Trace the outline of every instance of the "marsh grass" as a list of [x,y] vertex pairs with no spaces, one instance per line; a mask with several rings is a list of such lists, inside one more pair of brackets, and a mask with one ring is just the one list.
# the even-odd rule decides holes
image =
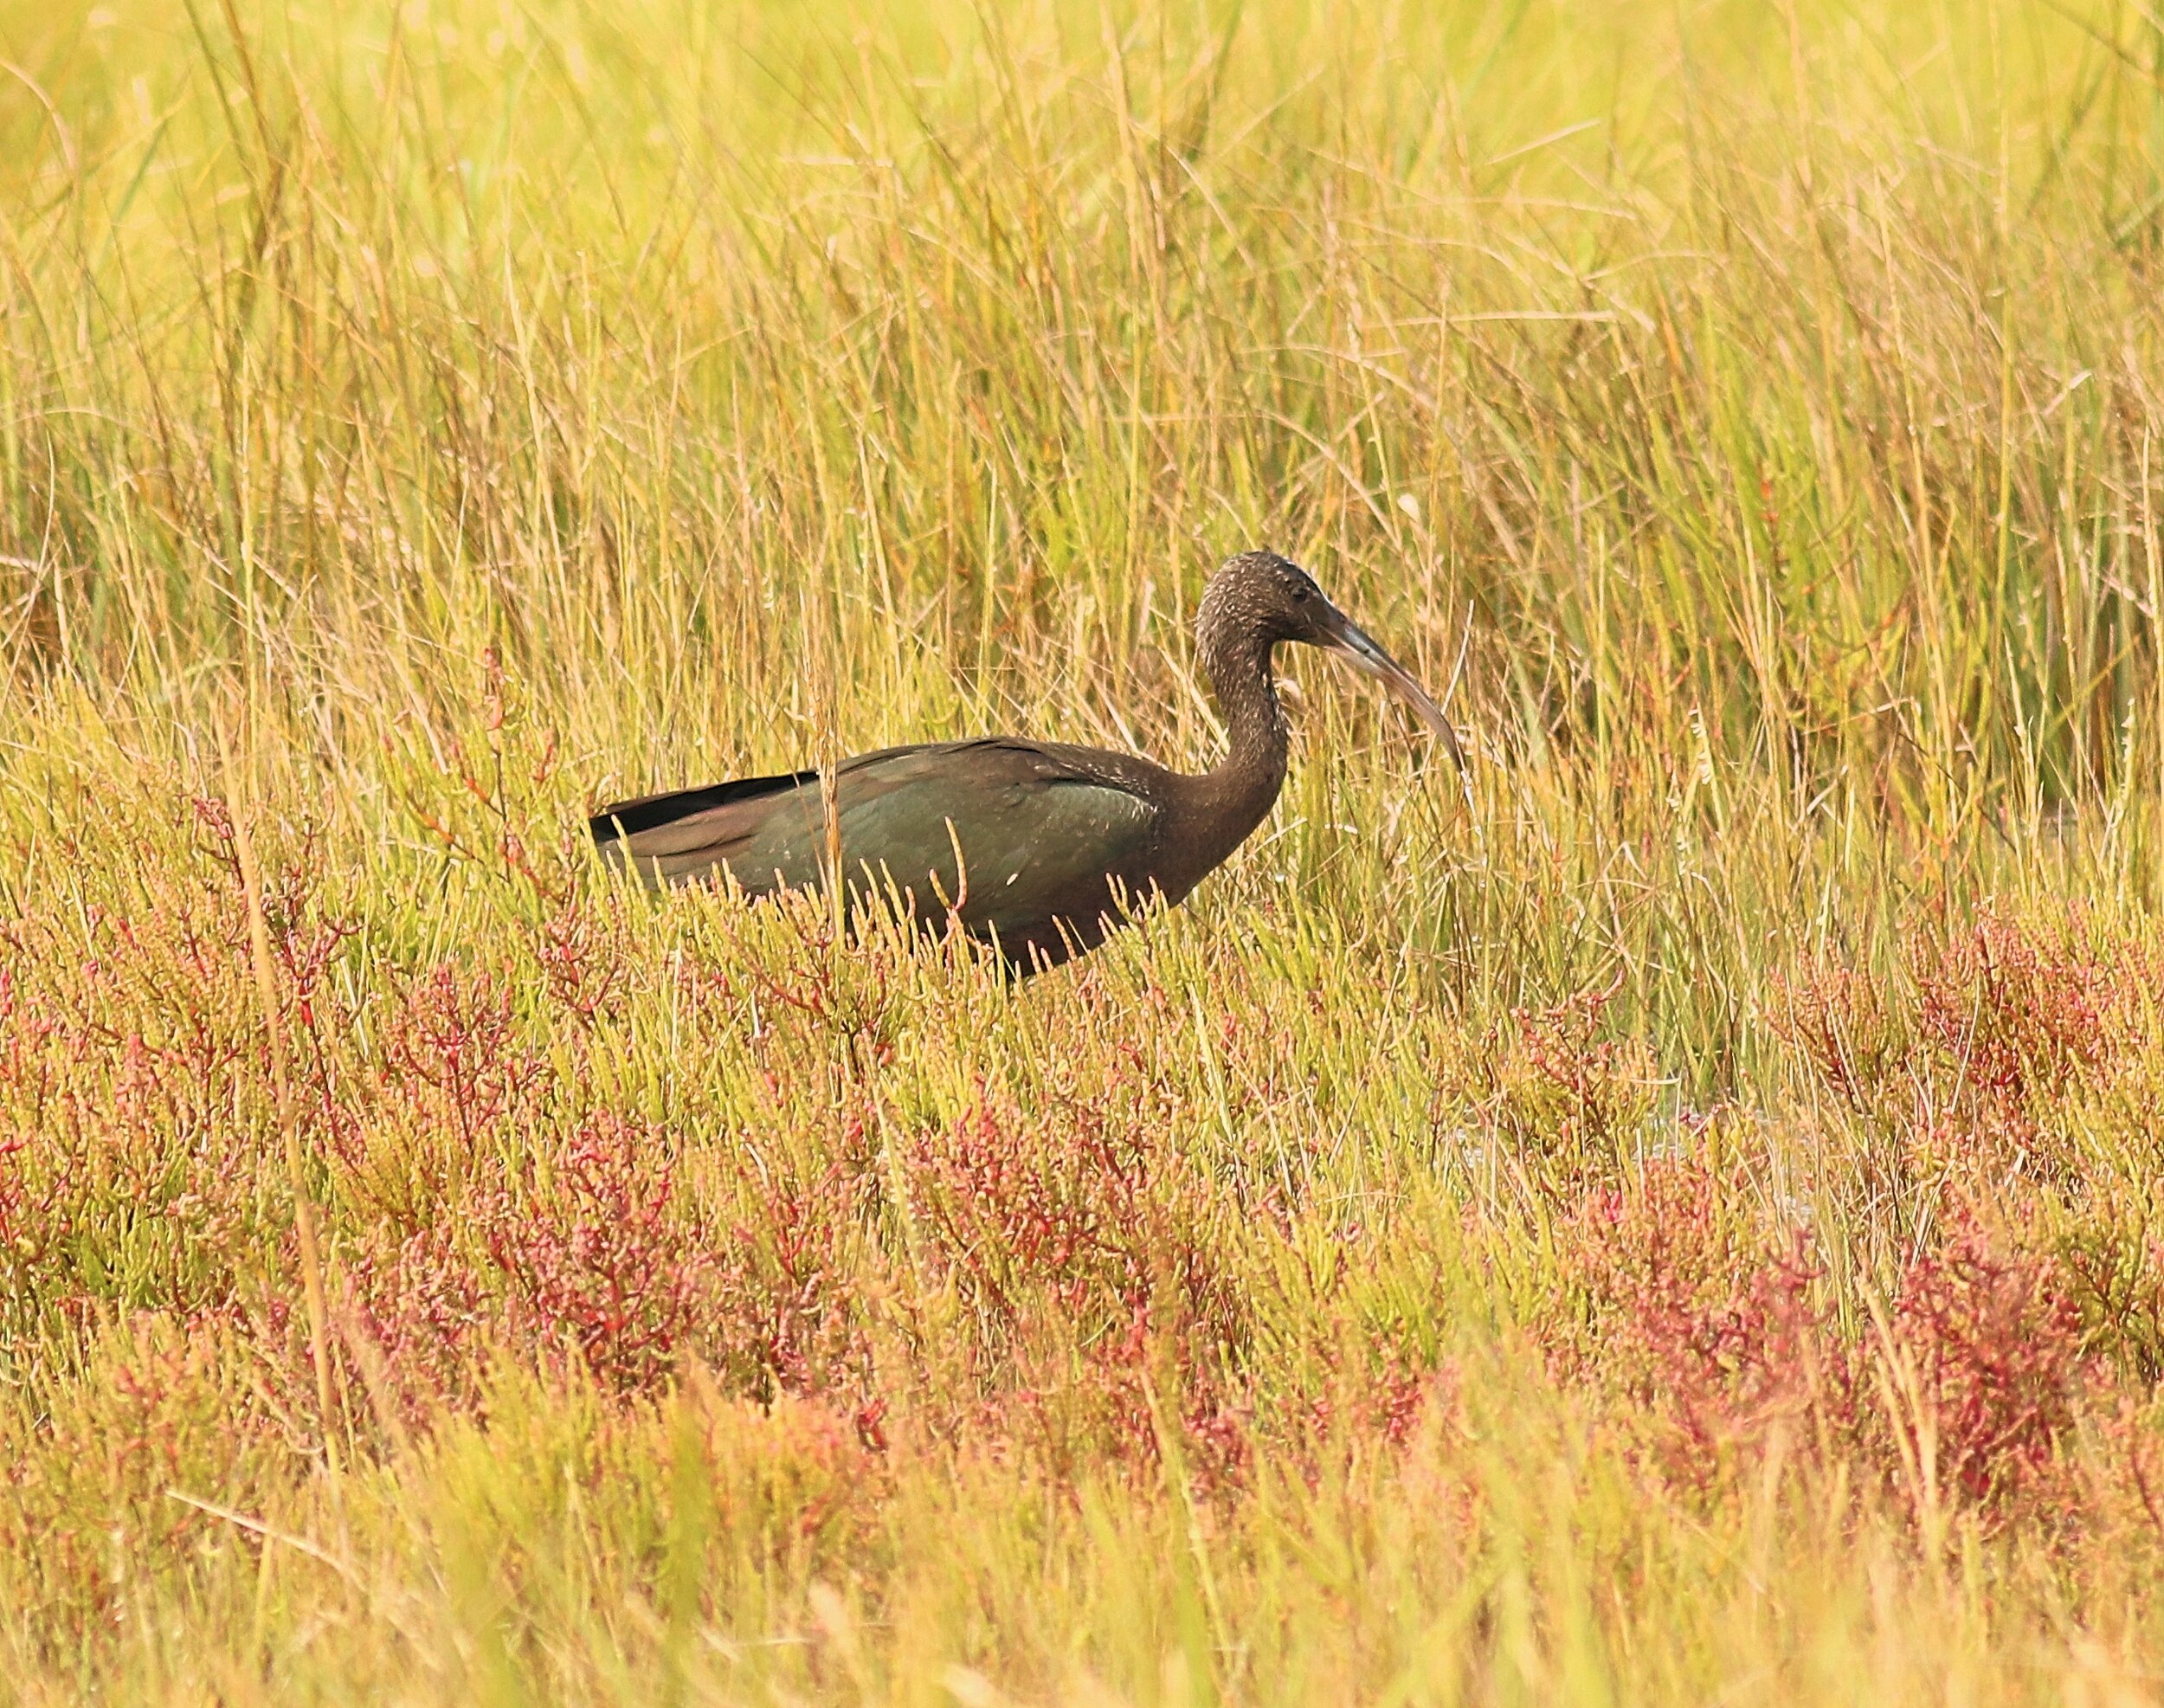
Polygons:
[[[2155,1206],[2164,676],[2159,667],[2164,36],[2138,5],[1084,8],[408,4],[307,9],[0,6],[0,879],[1,1641],[24,1700],[2142,1701],[2154,1694],[2164,1322]],[[822,908],[619,893],[579,845],[584,811],[620,794],[992,728],[1132,746],[1192,767],[1217,739],[1187,629],[1208,567],[1258,542],[1295,554],[1454,704],[1479,753],[1463,788],[1395,712],[1317,661],[1291,658],[1301,751],[1273,820],[1187,907],[1016,993],[956,945],[835,936]],[[323,1311],[312,1312],[299,1205],[319,1224]]]

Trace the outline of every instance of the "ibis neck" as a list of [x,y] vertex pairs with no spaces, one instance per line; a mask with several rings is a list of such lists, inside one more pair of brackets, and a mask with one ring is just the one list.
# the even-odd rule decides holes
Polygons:
[[1210,841],[1224,842],[1219,859],[1239,845],[1272,809],[1286,775],[1289,730],[1274,688],[1270,665],[1272,642],[1269,639],[1244,637],[1235,644],[1207,649],[1203,661],[1227,730],[1228,749],[1218,764],[1197,780],[1214,833]]

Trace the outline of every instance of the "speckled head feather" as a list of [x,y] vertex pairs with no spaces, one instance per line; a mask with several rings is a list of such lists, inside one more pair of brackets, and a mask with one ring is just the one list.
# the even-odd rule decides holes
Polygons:
[[1206,670],[1220,660],[1226,663],[1259,646],[1266,648],[1281,641],[1327,646],[1330,637],[1324,626],[1330,617],[1342,617],[1307,571],[1278,553],[1259,549],[1228,558],[1209,581],[1197,615],[1197,638]]

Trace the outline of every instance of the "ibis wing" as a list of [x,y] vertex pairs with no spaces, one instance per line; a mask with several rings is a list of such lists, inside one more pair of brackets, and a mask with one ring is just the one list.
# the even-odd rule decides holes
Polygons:
[[1048,952],[1059,940],[1062,925],[1094,942],[1102,917],[1117,912],[1129,893],[1147,887],[1147,851],[1156,839],[1156,809],[1136,795],[1105,780],[1069,775],[1049,766],[1040,772],[971,778],[966,790],[950,790],[930,779],[909,783],[843,813],[844,857],[853,875],[868,871],[879,886],[921,914],[938,915],[952,906],[974,935],[992,937],[1018,957],[1032,944]]
[[877,755],[843,769],[840,784],[843,863],[855,882],[866,880],[920,914],[941,915],[952,906],[972,931],[1008,943],[1047,938],[1047,925],[1057,917],[1090,926],[1115,903],[1110,877],[1132,885],[1138,857],[1155,836],[1156,809],[1138,796],[1030,743],[989,740]]
[[[970,931],[1014,948],[1055,944],[1059,921],[1093,938],[1099,918],[1117,906],[1121,891],[1146,886],[1145,854],[1156,838],[1157,809],[1139,795],[1032,743],[989,739],[882,751],[846,763],[837,775],[843,865],[853,883],[871,882],[921,915],[940,915],[953,905]],[[626,802],[595,816],[595,832],[609,858],[627,860],[647,884],[678,885],[729,874],[751,893],[816,886],[825,854],[825,815],[817,772],[805,772]]]

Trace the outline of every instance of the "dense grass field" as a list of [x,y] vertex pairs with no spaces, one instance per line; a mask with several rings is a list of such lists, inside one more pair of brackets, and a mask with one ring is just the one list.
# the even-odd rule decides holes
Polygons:
[[[2121,1704],[2164,1695],[2164,19],[2136,0],[980,5],[0,1],[0,1695],[27,1702]],[[1188,625],[1209,567],[1257,543],[1292,553],[1439,690],[1449,680],[1477,758],[1462,784],[1404,713],[1323,659],[1298,657],[1295,774],[1267,827],[1182,909],[1020,989],[955,945],[834,937],[824,909],[622,892],[583,846],[583,814],[609,797],[909,740],[1006,729],[1208,763],[1218,738]]]

